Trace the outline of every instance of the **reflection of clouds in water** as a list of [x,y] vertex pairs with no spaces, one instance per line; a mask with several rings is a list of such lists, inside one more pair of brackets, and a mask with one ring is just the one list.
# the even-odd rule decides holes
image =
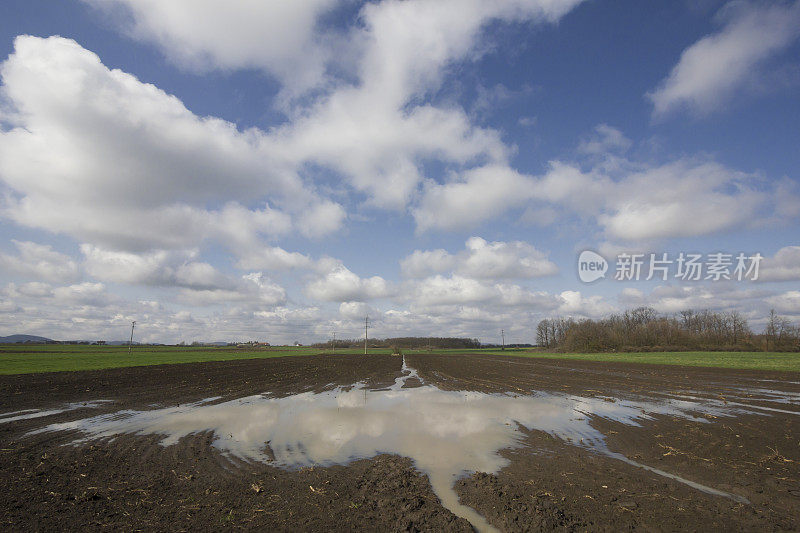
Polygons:
[[87,402],[78,402],[66,404],[59,408],[43,410],[44,409],[28,409],[4,413],[0,413],[0,424],[17,421],[45,417],[63,413],[68,411],[87,408],[96,408],[101,406],[102,404],[112,402],[112,400],[98,400]]
[[702,392],[687,390],[670,393],[655,393],[669,399],[665,400],[674,405],[695,405],[697,409],[708,411],[711,409],[716,410],[732,410],[736,413],[763,414],[770,412],[794,415],[800,415],[798,410],[760,405],[751,402],[768,402],[780,404],[785,404],[790,407],[800,405],[800,393],[787,392],[764,389],[737,388],[724,391],[713,398],[704,397]]
[[[274,464],[288,468],[316,465],[344,464],[357,458],[369,458],[381,453],[397,454],[411,458],[419,469],[427,474],[443,505],[469,520],[481,530],[490,527],[476,512],[460,504],[452,487],[456,476],[477,471],[496,472],[509,462],[496,452],[506,448],[519,446],[523,435],[518,426],[543,431],[571,443],[641,466],[606,448],[603,434],[589,424],[593,416],[635,426],[656,414],[672,415],[705,422],[703,415],[734,416],[748,410],[712,402],[679,400],[655,402],[580,397],[571,395],[538,393],[532,396],[446,391],[427,385],[416,388],[402,388],[404,381],[416,373],[404,366],[405,374],[388,390],[366,391],[360,384],[346,391],[339,388],[321,393],[309,392],[281,398],[258,395],[215,404],[205,402],[147,411],[126,411],[48,426],[35,432],[77,430],[87,435],[84,440],[127,434],[155,434],[164,436],[163,445],[175,444],[183,436],[210,430],[216,435],[213,445],[228,455],[246,460],[270,462],[271,458],[266,452],[267,442],[274,455]],[[689,482],[692,487],[714,494],[743,499]],[[653,472],[687,482],[661,471],[644,467]]]
[[[748,399],[754,400],[771,401],[780,403],[795,404],[800,403],[800,392],[780,391],[772,389],[762,388],[752,388],[738,387],[734,389],[731,389],[731,393],[735,396],[739,397],[743,396]],[[796,382],[787,382],[789,383],[800,384]]]

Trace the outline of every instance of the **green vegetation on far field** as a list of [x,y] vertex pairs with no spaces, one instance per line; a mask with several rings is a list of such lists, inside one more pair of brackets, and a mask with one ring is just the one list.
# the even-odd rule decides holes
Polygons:
[[134,346],[129,356],[127,346],[55,345],[0,345],[0,375],[9,374],[106,369],[111,368],[165,364],[264,358],[294,355],[318,354],[319,350],[303,347],[274,347],[267,349],[240,349],[236,348],[157,346]]
[[[16,344],[12,345],[0,345],[0,375],[63,371],[91,370],[124,367],[179,363],[236,360],[331,353],[312,347],[286,347],[278,346],[265,349],[249,349],[221,347],[135,346],[129,356],[127,346],[49,345]],[[800,353],[750,352],[721,352],[551,353],[526,349],[490,349],[436,349],[402,350],[406,354],[459,354],[506,355],[526,357],[675,365],[800,372]],[[364,353],[361,348],[336,348],[336,354],[355,354]],[[370,348],[370,354],[387,354],[392,352],[387,348]]]
[[541,358],[566,359],[592,361],[659,364],[700,367],[708,367],[759,370],[784,371],[800,372],[800,353],[782,352],[650,352],[552,353],[533,351],[512,354],[517,356]]

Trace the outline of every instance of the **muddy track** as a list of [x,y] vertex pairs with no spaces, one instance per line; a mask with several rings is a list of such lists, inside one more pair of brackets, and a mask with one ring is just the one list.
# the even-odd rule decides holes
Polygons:
[[[145,410],[221,396],[220,402],[267,392],[276,397],[361,383],[374,390],[389,387],[400,374],[401,359],[390,356],[314,356],[0,377],[0,409],[2,413],[104,399],[113,401],[44,417],[0,423],[0,507],[5,530],[217,530],[244,529],[321,531],[334,529],[471,531],[469,523],[442,507],[428,480],[407,457],[385,455],[341,465],[290,470],[225,457],[211,446],[214,437],[208,433],[193,434],[165,449],[154,435],[126,435],[67,446],[77,435],[66,432],[24,435],[44,425],[129,409]],[[702,421],[667,415],[652,416],[638,427],[595,416],[590,424],[604,434],[608,449],[638,462],[747,499],[750,505],[703,493],[686,485],[540,432],[524,430],[524,446],[500,452],[512,462],[496,474],[479,473],[456,482],[460,502],[473,507],[498,529],[512,531],[539,530],[798,530],[800,511],[800,418],[794,394],[800,393],[800,378],[791,374],[477,356],[407,356],[424,383],[444,390],[520,394],[537,391],[616,400],[697,397],[724,405],[739,403],[751,406],[759,413]],[[749,391],[778,388],[793,400]],[[409,379],[405,386],[419,386],[419,381]]]

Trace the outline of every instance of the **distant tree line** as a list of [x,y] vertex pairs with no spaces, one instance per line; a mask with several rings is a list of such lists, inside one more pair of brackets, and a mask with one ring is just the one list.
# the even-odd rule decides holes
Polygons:
[[537,346],[562,351],[590,352],[603,351],[678,351],[682,350],[771,351],[800,351],[800,327],[771,311],[765,330],[762,334],[754,334],[750,328],[747,320],[739,311],[723,312],[686,310],[673,315],[663,315],[648,307],[640,307],[599,320],[566,318],[560,317],[544,319],[537,326]]
[[[480,348],[482,343],[477,339],[445,337],[444,338],[434,337],[401,337],[397,338],[375,339],[369,339],[368,343],[370,347],[381,348],[392,348],[396,347],[408,349],[424,349],[429,347],[438,349],[449,348],[459,349]],[[335,343],[335,348],[352,348],[363,347],[364,343],[364,339],[337,339]],[[314,344],[313,347],[320,348],[330,348],[334,347],[333,341]]]

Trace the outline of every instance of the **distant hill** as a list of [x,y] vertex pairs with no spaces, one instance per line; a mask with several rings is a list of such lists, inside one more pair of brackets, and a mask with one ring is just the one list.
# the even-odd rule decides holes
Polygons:
[[36,343],[48,343],[56,342],[51,339],[39,336],[20,334],[16,334],[3,337],[0,337],[0,343],[23,343],[27,342]]

